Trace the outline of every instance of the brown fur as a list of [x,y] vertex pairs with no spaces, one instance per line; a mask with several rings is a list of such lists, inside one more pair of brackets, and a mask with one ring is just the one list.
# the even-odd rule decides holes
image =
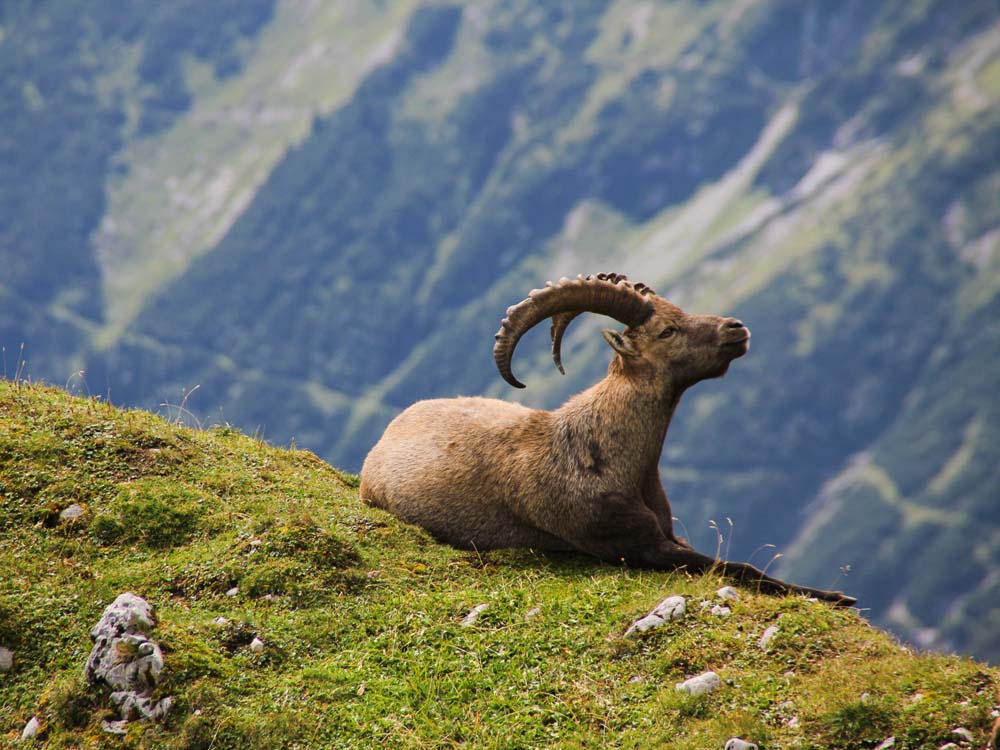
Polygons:
[[583,551],[607,561],[657,569],[715,570],[770,592],[800,592],[844,605],[855,601],[839,592],[814,590],[781,582],[746,564],[721,561],[698,553],[674,533],[670,506],[659,478],[658,462],[669,424],[683,391],[700,380],[723,376],[732,360],[747,353],[750,332],[734,319],[689,314],[654,295],[655,312],[644,324],[621,333],[605,330],[603,335],[615,351],[606,378],[553,411],[542,411],[495,399],[461,398],[420,401],[397,416],[368,455],[362,470],[361,496],[365,501],[429,530],[437,538],[458,547],[479,549],[526,547],[550,551]]

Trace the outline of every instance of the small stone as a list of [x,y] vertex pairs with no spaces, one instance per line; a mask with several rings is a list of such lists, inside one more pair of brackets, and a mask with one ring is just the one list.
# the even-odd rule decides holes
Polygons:
[[895,736],[889,736],[880,744],[874,750],[887,750],[895,746]]
[[239,592],[239,587],[235,586],[227,590],[225,595],[230,598],[233,598],[237,596]]
[[212,621],[213,624],[224,627],[230,623],[229,619],[223,616],[216,616]]
[[480,615],[483,611],[487,610],[489,605],[486,603],[481,603],[472,608],[461,622],[460,625],[466,627],[473,625],[478,619]]
[[643,683],[644,679],[641,675],[634,675],[627,681],[631,684]]
[[652,610],[651,614],[654,614],[665,620],[673,620],[682,618],[686,612],[686,601],[684,597],[679,595],[672,595],[661,602]]
[[40,721],[37,716],[33,716],[27,723],[23,729],[21,736],[22,741],[34,738],[37,734],[40,728]]
[[263,641],[258,637],[255,636],[250,644],[250,648],[254,653],[259,654],[263,653],[265,645]]
[[860,697],[860,701],[863,703],[867,703],[870,702],[871,698],[870,694],[867,692],[863,692]]
[[102,729],[107,733],[117,735],[125,735],[127,730],[126,731],[127,720],[106,720],[106,719],[102,721]]
[[711,608],[710,613],[715,616],[726,617],[731,614],[731,610],[729,607],[721,605],[716,605]]
[[795,728],[799,726],[799,721],[798,717],[794,716],[787,721],[786,726],[790,728]]
[[715,690],[722,686],[722,681],[714,671],[710,671],[691,678],[675,685],[677,691],[684,692],[690,695],[697,695],[707,693]]
[[962,727],[956,727],[952,729],[952,734],[956,735],[966,742],[972,743],[974,738],[970,730],[966,728]]
[[779,627],[772,625],[767,627],[758,641],[758,646],[763,649],[767,648],[772,640],[777,634],[779,631]]
[[85,509],[78,504],[74,503],[62,510],[59,515],[60,520],[63,521],[69,522],[77,519],[85,513]]
[[666,620],[655,614],[649,614],[633,623],[625,633],[625,637],[630,637],[643,632],[660,627],[666,623]]
[[758,746],[754,743],[735,737],[730,739],[725,743],[724,750],[758,750]]
[[730,586],[725,586],[717,590],[716,596],[724,600],[739,600],[739,594],[737,590]]
[[13,657],[14,655],[12,651],[6,647],[0,646],[0,673],[7,672],[13,668]]
[[530,609],[526,612],[524,616],[526,620],[531,620],[538,616],[541,612],[541,607],[535,607]]
[[948,742],[938,747],[938,750],[952,750],[959,747],[956,743],[952,742]]

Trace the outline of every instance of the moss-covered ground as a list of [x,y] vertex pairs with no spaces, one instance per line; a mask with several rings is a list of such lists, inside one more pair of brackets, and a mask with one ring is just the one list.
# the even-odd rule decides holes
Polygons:
[[[893,734],[896,748],[938,748],[962,725],[984,746],[997,690],[998,671],[962,658],[913,652],[856,614],[799,598],[776,598],[743,590],[728,619],[710,615],[698,602],[713,597],[721,579],[623,569],[578,557],[549,557],[525,551],[482,554],[454,550],[358,501],[356,478],[339,472],[305,451],[276,448],[227,428],[191,430],[144,411],[123,411],[96,398],[74,398],[52,387],[0,382],[0,644],[15,651],[14,670],[0,676],[0,745],[34,746],[17,741],[23,726],[35,714],[43,726],[33,745],[54,748],[713,748],[738,735],[765,748],[871,748]],[[108,701],[81,680],[92,626],[116,595],[128,589],[149,599],[160,619],[153,635],[165,652],[163,692],[177,698],[166,725],[133,723],[123,738],[102,732]],[[687,617],[633,640],[621,637],[631,622],[674,592],[690,597]],[[693,698],[674,691],[675,683],[711,668],[726,681],[718,692]],[[775,623],[780,632],[765,650],[757,646],[762,630]],[[461,625],[465,613],[481,602],[489,605],[474,625]],[[74,521],[60,520],[59,512],[75,502],[86,510]],[[259,655],[248,647],[255,635],[266,645]]]

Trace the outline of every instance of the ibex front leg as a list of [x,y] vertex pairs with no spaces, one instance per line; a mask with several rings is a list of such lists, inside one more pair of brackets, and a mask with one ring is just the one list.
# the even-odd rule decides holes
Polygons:
[[654,512],[646,503],[622,494],[608,493],[599,497],[590,507],[598,510],[580,530],[573,541],[581,549],[609,562],[618,563],[622,561],[631,566],[661,570],[685,569],[694,573],[716,572],[741,585],[772,594],[799,593],[842,606],[852,606],[857,600],[838,591],[828,591],[790,584],[770,576],[750,564],[720,560],[699,553],[683,542],[664,532],[661,523],[662,513]]
[[674,549],[669,549],[661,553],[660,558],[668,568],[683,568],[693,572],[703,572],[714,571],[747,587],[756,587],[763,592],[776,594],[791,593],[803,594],[841,606],[853,606],[857,600],[839,591],[830,591],[801,586],[785,582],[770,576],[750,564],[715,559],[688,548],[677,545]]

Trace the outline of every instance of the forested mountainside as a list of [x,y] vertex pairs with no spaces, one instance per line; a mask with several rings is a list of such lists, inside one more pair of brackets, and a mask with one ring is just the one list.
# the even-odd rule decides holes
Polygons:
[[10,377],[25,354],[27,375],[149,408],[181,403],[203,422],[230,422],[280,444],[292,441],[353,472],[391,417],[416,399],[463,394],[489,394],[549,407],[601,377],[610,357],[593,321],[578,321],[566,336],[564,378],[551,365],[544,329],[525,337],[515,366],[527,389],[516,394],[497,377],[489,350],[503,310],[549,278],[608,270],[627,273],[691,311],[738,315],[753,330],[753,349],[723,380],[701,384],[686,395],[668,437],[662,469],[675,512],[698,547],[715,549],[714,519],[732,556],[766,564],[777,546],[782,576],[855,593],[875,621],[919,644],[1000,660],[1000,407],[995,396],[1000,368],[1000,14],[995,2],[637,2],[312,3],[172,3],[153,12],[140,3],[8,3],[0,10],[3,128],[0,134],[0,336]]

